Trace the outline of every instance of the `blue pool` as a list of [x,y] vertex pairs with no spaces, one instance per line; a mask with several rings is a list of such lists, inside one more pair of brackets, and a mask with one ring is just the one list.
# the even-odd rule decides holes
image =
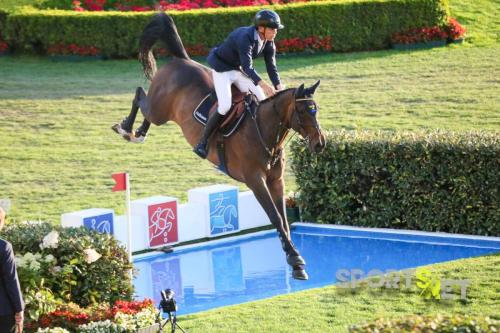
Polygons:
[[138,299],[148,297],[154,299],[158,305],[161,290],[170,288],[174,290],[179,308],[178,314],[187,314],[227,305],[245,302],[306,289],[330,285],[336,283],[336,272],[341,269],[360,269],[367,273],[374,268],[383,271],[390,269],[398,270],[462,258],[500,252],[500,238],[464,236],[446,234],[424,233],[376,229],[365,229],[350,227],[317,225],[301,223],[293,225],[292,238],[295,244],[307,262],[308,281],[293,280],[276,232],[272,230],[190,246],[178,248],[170,254],[157,253],[147,255],[134,259],[134,266],[140,271],[134,282]]

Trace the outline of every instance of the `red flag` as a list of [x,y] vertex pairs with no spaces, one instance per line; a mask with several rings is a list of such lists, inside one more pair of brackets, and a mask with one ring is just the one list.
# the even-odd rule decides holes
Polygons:
[[126,173],[116,173],[112,174],[112,176],[113,180],[114,179],[116,183],[115,185],[112,189],[113,192],[118,191],[122,191],[126,190]]

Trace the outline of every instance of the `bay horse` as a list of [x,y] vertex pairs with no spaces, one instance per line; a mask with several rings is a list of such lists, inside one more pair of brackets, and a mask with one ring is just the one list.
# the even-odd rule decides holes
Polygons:
[[[245,183],[255,196],[277,231],[288,263],[293,269],[292,276],[296,279],[307,280],[308,276],[305,270],[305,262],[291,240],[289,227],[285,211],[284,188],[284,173],[285,167],[284,142],[291,128],[308,141],[309,150],[318,153],[325,148],[325,137],[322,133],[316,117],[317,106],[313,99],[313,95],[320,81],[306,89],[303,84],[298,88],[286,89],[260,103],[254,117],[246,117],[233,135],[225,139],[226,173],[236,180]],[[144,73],[151,82],[147,95],[141,87],[137,87],[130,114],[119,124],[112,126],[114,130],[128,140],[134,141],[145,137],[151,123],[161,125],[171,120],[181,127],[183,134],[191,146],[196,145],[202,134],[203,126],[193,118],[192,112],[206,95],[215,90],[210,69],[190,59],[183,45],[172,18],[164,13],[158,13],[144,29],[139,44],[139,58],[143,66]],[[155,59],[151,51],[153,46],[158,41],[162,41],[174,58],[157,71]],[[207,159],[215,165],[220,164],[215,145],[215,133],[209,143],[209,152]],[[132,129],[139,108],[145,120],[134,134]]]

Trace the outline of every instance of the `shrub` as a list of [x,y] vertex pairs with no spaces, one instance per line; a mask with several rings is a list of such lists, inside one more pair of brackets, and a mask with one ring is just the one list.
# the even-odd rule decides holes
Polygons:
[[22,288],[28,295],[41,289],[47,289],[51,291],[56,299],[60,299],[67,302],[71,301],[83,305],[105,302],[113,302],[119,299],[130,299],[132,292],[132,286],[129,272],[132,267],[128,260],[127,254],[124,248],[118,245],[117,241],[110,235],[97,233],[83,228],[67,228],[55,227],[47,223],[38,223],[28,222],[20,224],[7,225],[2,233],[3,237],[11,242],[18,259],[19,273]]
[[10,48],[4,39],[5,38],[3,33],[5,29],[6,20],[7,16],[7,13],[1,9],[0,10],[0,53],[7,51]]
[[[416,0],[412,1],[392,0],[365,1],[355,0],[332,0],[272,6],[280,15],[286,27],[278,35],[277,41],[298,39],[303,42],[309,38],[317,38],[317,41],[308,40],[308,48],[313,49],[319,46],[334,51],[344,51],[388,48],[393,33],[415,27],[442,25],[447,20],[448,8],[446,0]],[[103,56],[119,58],[136,56],[140,34],[152,16],[152,12],[81,12],[58,10],[37,10],[33,8],[21,8],[10,14],[7,18],[4,36],[13,49],[21,51],[46,53],[49,46],[58,44],[96,47],[101,50]],[[220,43],[235,27],[250,24],[255,13],[260,8],[252,7],[240,7],[238,8],[218,8],[171,13],[185,46],[208,49]]]
[[500,157],[500,137],[498,133],[469,132],[465,133],[437,132],[398,133],[388,132],[361,132],[340,131],[327,133],[327,144],[324,152],[318,155],[310,153],[304,141],[294,141],[292,145],[292,166],[301,195],[299,201],[304,219],[327,223],[374,227],[383,227],[496,236],[500,235],[500,224],[498,164]]
[[500,321],[491,319],[489,317],[479,316],[450,315],[418,316],[413,315],[407,317],[392,319],[379,319],[368,324],[353,326],[349,328],[349,333],[391,333],[393,332],[408,333],[454,332],[481,333],[494,333],[500,331]]

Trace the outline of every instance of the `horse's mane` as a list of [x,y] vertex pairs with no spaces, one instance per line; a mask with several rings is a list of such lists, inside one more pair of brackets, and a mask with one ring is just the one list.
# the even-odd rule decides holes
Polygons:
[[292,91],[290,90],[294,90],[297,88],[287,88],[289,89],[282,90],[277,93],[274,95],[261,101],[260,104],[267,104],[265,103],[270,102],[287,92]]

